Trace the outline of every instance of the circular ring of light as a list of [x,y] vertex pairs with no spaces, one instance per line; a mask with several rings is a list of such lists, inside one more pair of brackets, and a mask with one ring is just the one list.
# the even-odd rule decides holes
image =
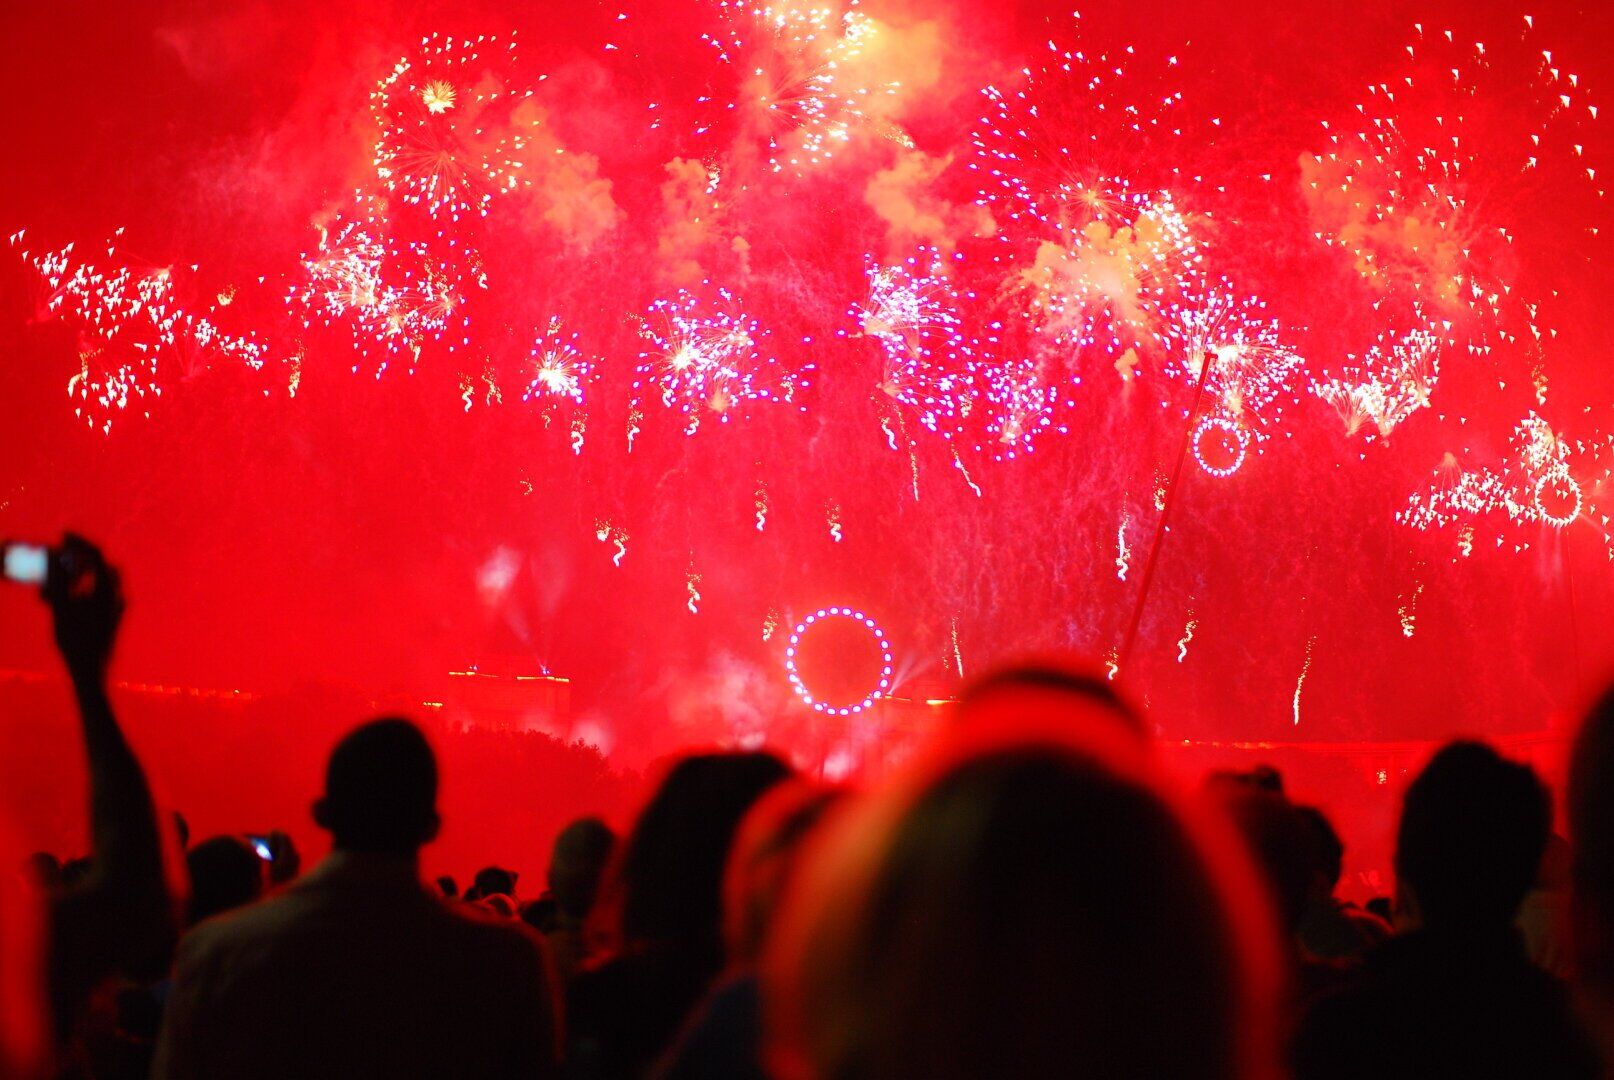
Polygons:
[[[786,669],[789,680],[797,695],[814,710],[831,715],[848,716],[861,712],[873,705],[890,688],[894,661],[892,650],[882,629],[862,611],[844,607],[822,608],[807,616],[792,629],[786,650]],[[830,618],[848,618],[863,624],[875,638],[881,653],[881,674],[876,687],[858,703],[847,705],[835,705],[816,699],[807,688],[801,678],[796,665],[796,651],[801,637],[815,623]]]
[[[1571,524],[1579,515],[1582,505],[1582,493],[1579,483],[1564,469],[1558,469],[1543,476],[1537,481],[1533,491],[1533,499],[1536,510],[1547,523],[1558,528],[1564,528]],[[1572,496],[1572,504],[1566,514],[1554,514],[1548,510],[1542,499],[1542,494],[1548,485],[1561,480]]]
[[[1206,474],[1220,478],[1230,476],[1240,469],[1247,455],[1248,436],[1234,423],[1221,417],[1209,416],[1202,419],[1192,434],[1192,448],[1196,462]],[[1229,465],[1222,467],[1214,466],[1207,461],[1201,450],[1201,440],[1213,430],[1232,435],[1238,449],[1237,455]]]

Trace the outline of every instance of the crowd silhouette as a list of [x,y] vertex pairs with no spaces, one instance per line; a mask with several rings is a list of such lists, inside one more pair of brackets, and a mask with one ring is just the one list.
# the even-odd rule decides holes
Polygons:
[[0,1079],[505,1077],[832,1080],[1056,1076],[1237,1078],[1586,1077],[1614,1076],[1614,690],[1592,706],[1573,747],[1562,835],[1554,832],[1552,795],[1534,770],[1472,740],[1441,747],[1407,787],[1395,837],[1395,897],[1373,912],[1337,897],[1345,845],[1322,810],[1300,803],[1274,769],[1212,773],[1192,785],[1163,767],[1140,718],[1106,681],[1049,667],[1008,668],[975,684],[914,756],[875,782],[828,785],[767,751],[693,753],[672,764],[623,836],[595,817],[565,827],[536,889],[499,865],[477,870],[463,891],[452,877],[423,881],[419,854],[439,830],[437,757],[424,732],[404,717],[362,722],[334,746],[311,815],[332,838],[332,854],[307,869],[285,833],[188,838],[182,819],[160,814],[108,701],[106,672],[124,607],[118,575],[91,543],[67,536],[42,591],[77,702],[90,791],[91,853],[78,859],[24,851],[0,831]]

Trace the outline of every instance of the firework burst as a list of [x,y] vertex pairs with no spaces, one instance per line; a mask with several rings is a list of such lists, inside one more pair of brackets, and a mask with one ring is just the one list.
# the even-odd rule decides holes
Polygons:
[[1387,436],[1413,413],[1428,407],[1439,376],[1439,356],[1443,341],[1427,323],[1401,334],[1385,331],[1361,358],[1350,357],[1338,376],[1314,382],[1313,393],[1336,410],[1344,422],[1348,434],[1354,435],[1365,425],[1371,423],[1380,436]]
[[733,66],[741,79],[736,100],[727,107],[739,111],[742,135],[763,141],[771,171],[799,173],[828,159],[850,140],[855,128],[867,122],[864,110],[871,96],[896,92],[893,82],[863,83],[852,79],[848,70],[858,60],[878,26],[851,1],[842,10],[833,4],[785,0],[761,4],[717,0],[724,29],[702,37],[716,50],[720,62]]
[[[40,290],[36,319],[64,321],[77,337],[78,367],[66,385],[77,415],[93,428],[109,432],[114,417],[135,411],[149,418],[152,405],[164,392],[166,370],[171,363],[182,378],[192,379],[222,360],[239,363],[257,371],[265,365],[269,348],[254,337],[227,333],[216,323],[215,307],[203,313],[194,312],[180,301],[174,268],[118,265],[114,242],[106,246],[107,265],[98,265],[76,255],[73,245],[39,254],[20,249],[21,257],[37,277]],[[227,292],[220,297],[221,306],[234,297]],[[12,238],[15,246],[22,243],[21,232]]]
[[[1430,490],[1413,494],[1396,519],[1403,524],[1422,530],[1461,528],[1460,544],[1470,546],[1475,525],[1487,518],[1499,525],[1495,540],[1498,548],[1509,542],[1504,526],[1534,526],[1559,531],[1583,522],[1598,533],[1614,559],[1614,539],[1610,536],[1608,519],[1591,501],[1614,472],[1614,437],[1576,441],[1559,435],[1546,420],[1531,411],[1515,428],[1508,459],[1491,466],[1471,470],[1462,468],[1453,455],[1447,455]],[[1528,549],[1530,539],[1521,535],[1513,538],[1514,551]]]
[[375,173],[389,192],[437,217],[455,220],[466,214],[486,216],[496,195],[522,186],[520,152],[526,144],[518,126],[510,124],[509,109],[532,92],[515,90],[515,39],[489,35],[466,41],[435,33],[423,38],[417,51],[400,59],[370,95],[371,113],[379,130],[373,154]]
[[813,368],[809,365],[796,372],[787,372],[768,350],[769,332],[743,311],[728,290],[706,284],[711,300],[686,290],[652,303],[642,324],[641,337],[646,342],[632,387],[635,395],[645,391],[657,392],[663,405],[684,415],[686,434],[695,434],[706,415],[726,423],[736,409],[752,402],[791,402]]

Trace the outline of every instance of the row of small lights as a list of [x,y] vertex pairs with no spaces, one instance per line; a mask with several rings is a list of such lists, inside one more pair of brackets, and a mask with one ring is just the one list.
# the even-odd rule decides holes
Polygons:
[[[1212,476],[1221,478],[1233,475],[1243,464],[1247,453],[1248,437],[1236,424],[1222,417],[1208,416],[1200,421],[1192,435],[1192,447],[1195,459],[1203,471]],[[1207,461],[1201,450],[1202,441],[1213,429],[1232,436],[1238,447],[1237,456],[1226,466],[1217,466]]]
[[[848,716],[864,711],[882,697],[890,687],[894,661],[891,647],[883,631],[872,618],[861,611],[840,607],[822,608],[805,617],[792,631],[786,651],[786,669],[789,680],[798,696],[814,710],[831,715]],[[796,663],[797,646],[804,633],[818,621],[836,617],[852,619],[863,624],[875,638],[881,651],[882,672],[876,687],[858,703],[844,706],[832,705],[814,698],[800,677]]]

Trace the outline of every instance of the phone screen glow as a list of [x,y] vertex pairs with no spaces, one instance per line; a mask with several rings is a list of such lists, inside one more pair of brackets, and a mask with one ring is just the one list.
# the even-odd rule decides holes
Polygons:
[[49,559],[48,549],[37,545],[13,544],[4,547],[4,578],[20,583],[41,585],[45,583],[48,571]]

